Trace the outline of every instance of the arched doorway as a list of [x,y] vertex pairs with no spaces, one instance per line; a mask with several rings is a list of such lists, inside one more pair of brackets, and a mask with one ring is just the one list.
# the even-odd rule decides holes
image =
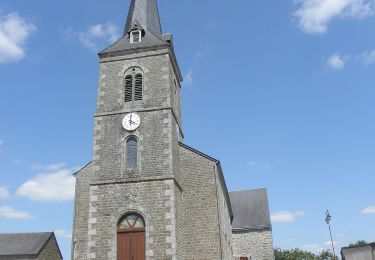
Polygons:
[[121,218],[117,226],[117,260],[145,260],[145,223],[143,218],[139,215],[134,213],[130,213]]

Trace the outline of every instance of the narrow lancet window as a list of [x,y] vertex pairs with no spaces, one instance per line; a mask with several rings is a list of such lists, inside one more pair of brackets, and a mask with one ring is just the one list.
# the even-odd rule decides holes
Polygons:
[[137,151],[138,141],[135,137],[131,137],[127,139],[126,146],[126,164],[128,169],[136,169],[137,167]]

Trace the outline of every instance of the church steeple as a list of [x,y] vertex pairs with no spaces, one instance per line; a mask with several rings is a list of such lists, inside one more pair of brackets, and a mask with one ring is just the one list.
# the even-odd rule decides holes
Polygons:
[[100,52],[98,56],[102,57],[111,56],[125,53],[130,51],[149,48],[168,47],[173,48],[172,39],[172,34],[167,34],[163,35],[162,32],[159,14],[157,4],[157,0],[131,0],[131,2],[125,27],[122,38],[108,48]]
[[145,31],[149,31],[156,36],[162,36],[162,31],[161,27],[159,14],[156,0],[132,0],[130,6],[126,24],[125,26],[124,35],[128,34],[129,32],[135,24],[139,24]]

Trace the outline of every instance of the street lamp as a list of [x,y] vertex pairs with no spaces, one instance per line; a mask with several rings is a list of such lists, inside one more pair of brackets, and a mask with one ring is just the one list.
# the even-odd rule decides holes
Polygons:
[[334,257],[335,260],[337,259],[336,257],[334,245],[332,235],[330,223],[332,217],[331,216],[329,213],[329,209],[328,211],[327,209],[326,214],[325,222],[328,224],[329,228],[330,235],[332,247],[333,251]]

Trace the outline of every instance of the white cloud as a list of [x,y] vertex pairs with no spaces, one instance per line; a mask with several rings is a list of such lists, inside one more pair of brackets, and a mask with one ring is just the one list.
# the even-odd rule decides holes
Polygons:
[[307,245],[302,245],[301,248],[302,250],[307,251],[314,253],[319,253],[325,249],[320,246],[321,245],[315,244],[305,244]]
[[249,164],[249,166],[254,167],[258,166],[257,165],[257,162],[255,161],[250,161]]
[[72,237],[72,232],[64,230],[57,230],[54,232],[57,237],[59,237],[71,239]]
[[22,164],[22,160],[21,159],[17,159],[13,161],[13,164],[18,165]]
[[22,60],[25,56],[25,44],[31,33],[35,32],[37,29],[37,27],[31,23],[28,22],[17,13],[11,13],[5,16],[0,17],[0,63],[12,62]]
[[362,18],[374,15],[375,13],[375,1],[373,0],[349,0],[349,4],[347,9],[345,13],[343,14],[346,16],[358,18]]
[[10,195],[7,187],[0,187],[0,199],[6,199],[10,197]]
[[248,165],[252,168],[260,169],[265,170],[267,170],[271,168],[271,165],[267,163],[257,163],[259,162],[252,160],[254,161],[249,161]]
[[284,237],[282,240],[282,241],[287,243],[296,241],[299,239],[296,237]]
[[367,51],[363,53],[359,56],[362,61],[367,65],[369,65],[375,63],[375,50],[371,51]]
[[35,201],[49,202],[53,201],[58,202],[69,201],[74,198],[75,188],[75,179],[72,175],[73,171],[66,169],[60,169],[55,172],[40,174],[33,178],[29,180],[20,186],[17,191],[17,195],[25,197]]
[[375,64],[375,50],[371,50],[373,51],[365,51],[360,54],[348,54],[344,56],[338,54],[334,54],[329,57],[326,61],[326,63],[327,67],[333,70],[340,70],[344,68],[349,62],[360,62],[364,64],[365,65],[370,65]]
[[[78,38],[83,45],[88,48],[94,51],[98,51],[98,45],[100,44],[104,44],[103,42],[107,43],[106,44],[110,43],[114,43],[119,37],[119,30],[118,26],[115,25],[110,22],[109,22],[105,24],[98,24],[91,26],[84,32],[82,32],[78,34]],[[71,34],[71,30],[70,29],[69,34]]]
[[187,85],[192,85],[193,81],[193,70],[189,70],[183,77],[184,79],[184,83]]
[[63,163],[59,163],[44,165],[36,163],[35,163],[30,167],[34,170],[49,171],[56,171],[62,169],[67,164]]
[[271,221],[274,222],[282,223],[289,222],[293,222],[299,217],[305,216],[303,211],[292,212],[286,211],[281,211],[279,212],[278,212],[271,214]]
[[11,207],[4,206],[0,206],[0,217],[8,219],[28,219],[33,217],[30,213],[22,211],[19,211]]
[[[330,241],[326,241],[325,244],[327,247],[331,247],[332,246],[332,242]],[[336,245],[339,243],[337,241],[333,241],[333,244]]]
[[327,61],[327,65],[330,69],[335,70],[340,70],[345,67],[345,62],[344,58],[337,54],[333,54]]
[[362,18],[373,15],[375,10],[375,0],[296,0],[295,2],[299,5],[299,9],[295,13],[299,20],[299,24],[302,30],[308,33],[313,33],[317,34],[326,32],[329,24],[334,18],[341,17]]
[[364,208],[361,212],[361,214],[375,214],[375,206],[372,206]]
[[4,143],[4,140],[2,139],[0,139],[0,152],[2,152],[2,147]]

